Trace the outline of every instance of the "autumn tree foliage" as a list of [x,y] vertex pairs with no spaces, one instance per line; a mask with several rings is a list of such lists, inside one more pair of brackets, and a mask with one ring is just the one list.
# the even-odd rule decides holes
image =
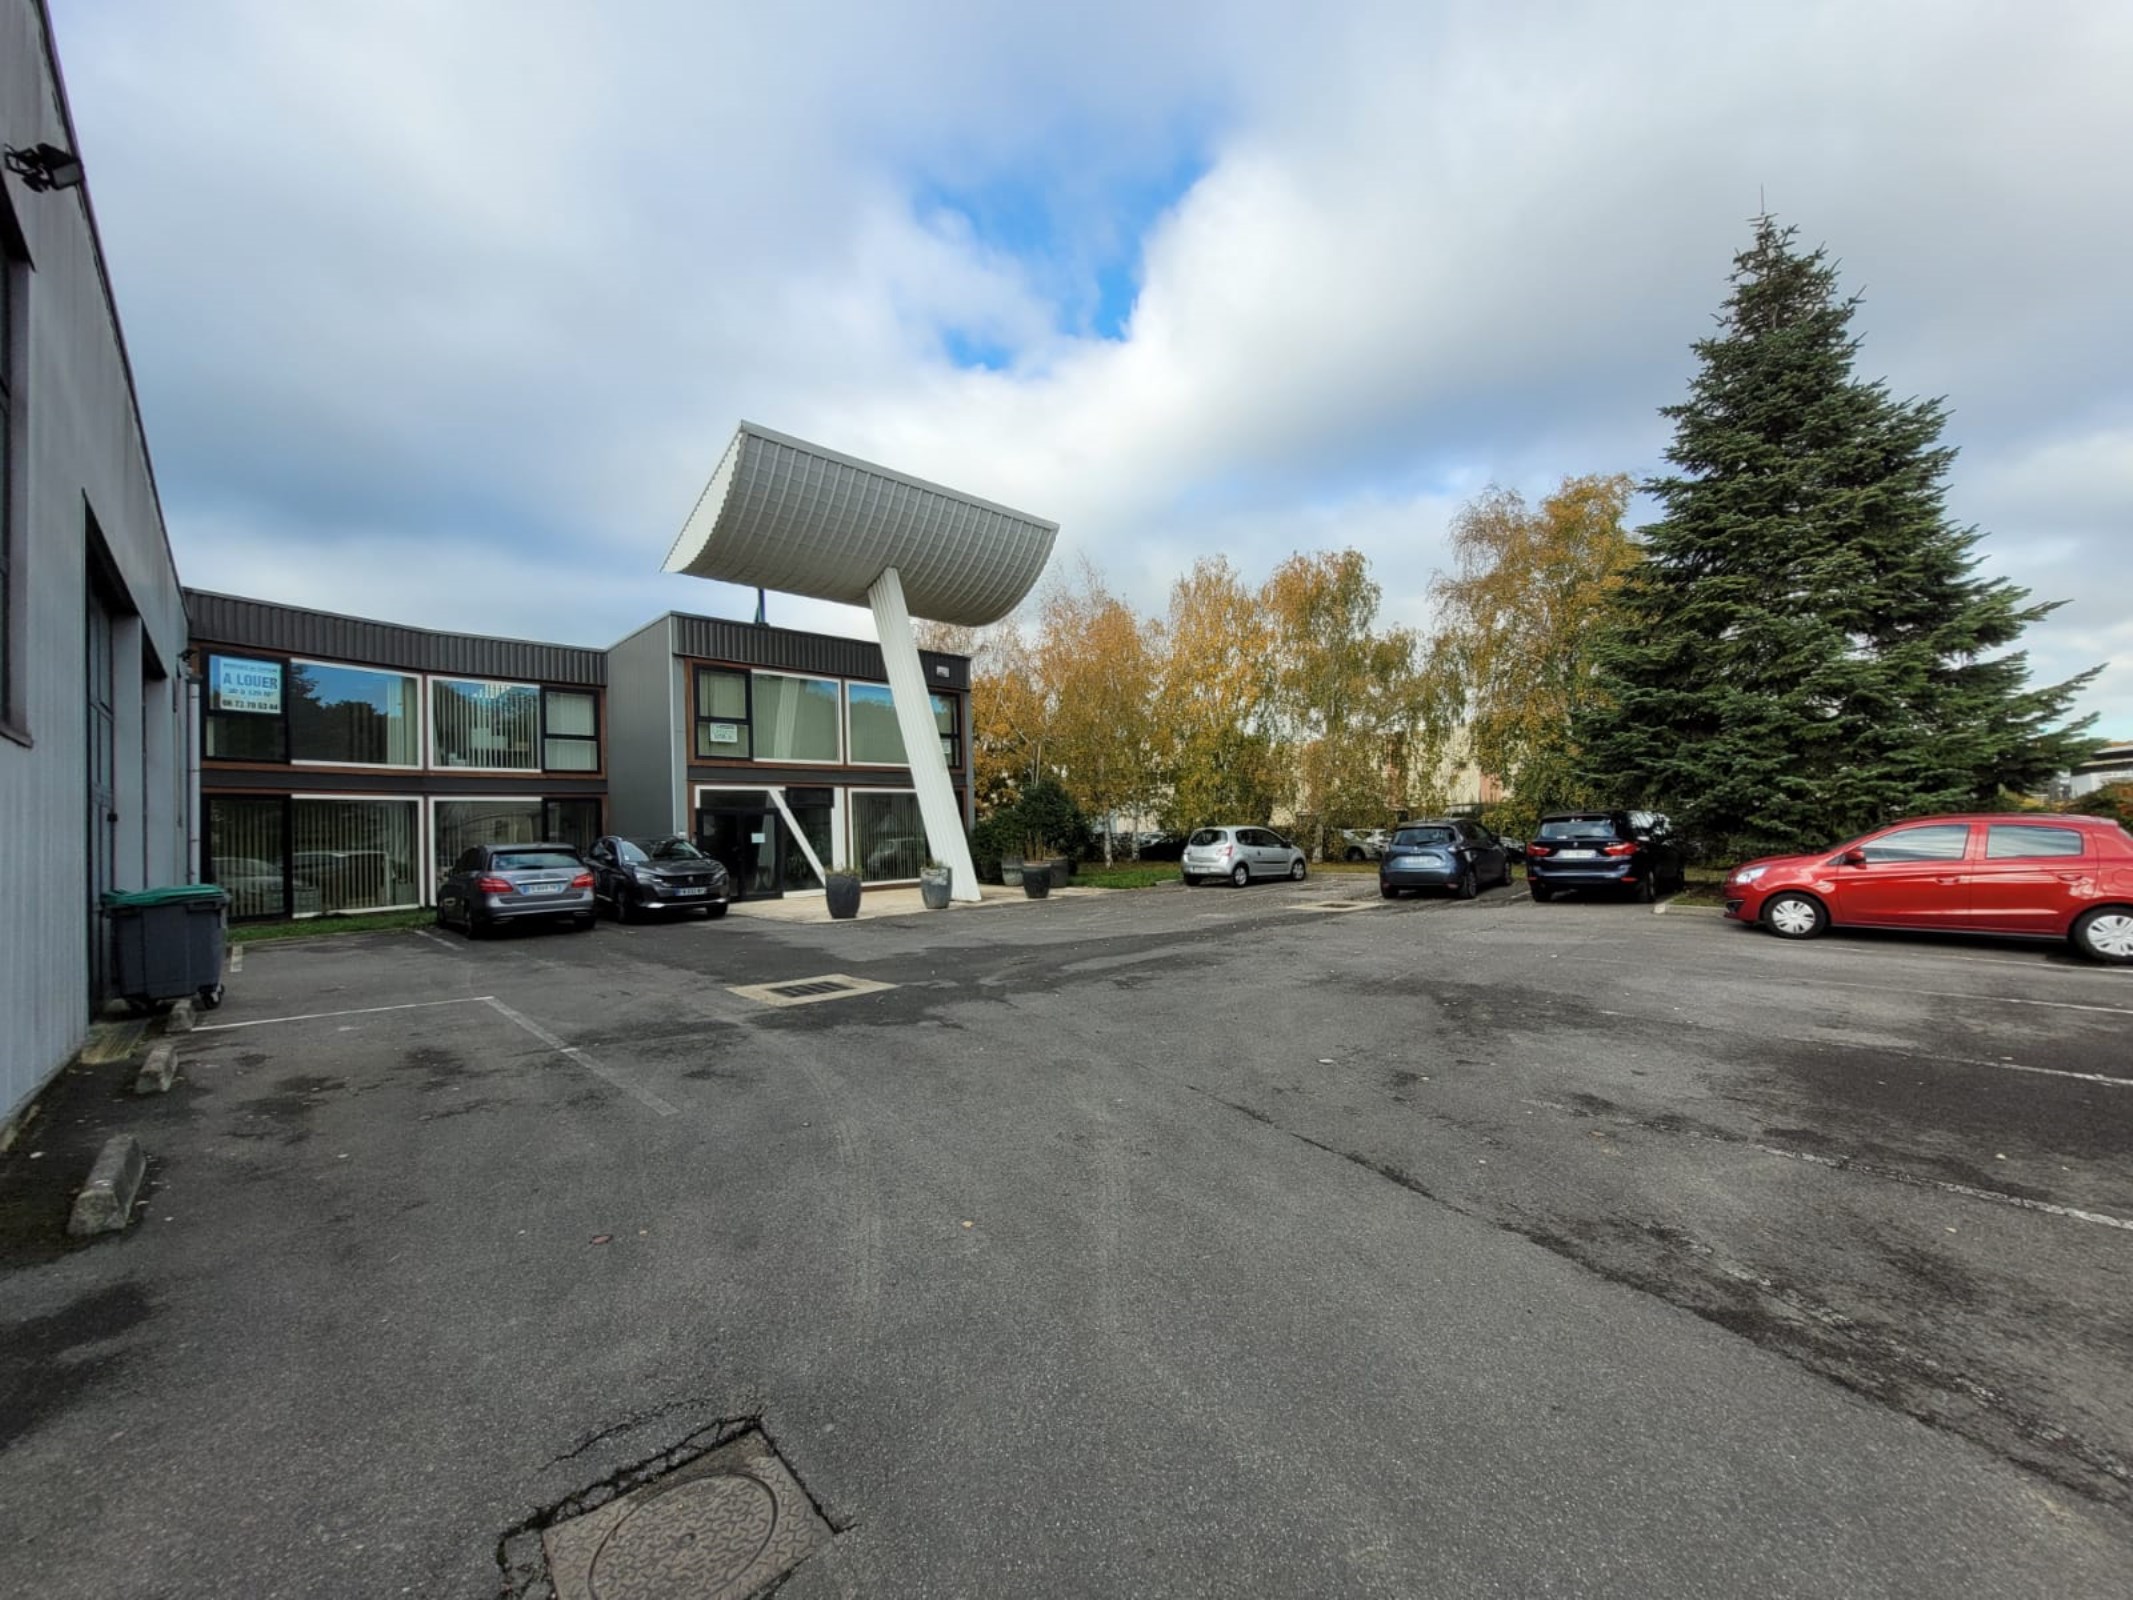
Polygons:
[[1699,365],[1686,400],[1665,409],[1676,429],[1666,457],[1676,470],[1646,485],[1664,514],[1641,533],[1646,553],[1598,657],[1604,698],[1584,720],[1587,771],[1620,802],[1654,802],[1711,840],[1745,853],[1823,843],[1904,814],[1989,805],[2002,790],[2030,791],[2089,748],[2065,716],[2088,675],[2052,687],[2032,687],[2018,638],[2051,609],[2004,579],[1979,576],[1976,532],[1950,520],[1943,501],[1954,451],[1940,442],[1946,412],[1938,400],[1902,400],[1855,374],[1854,300],[1843,296],[1824,252],[1797,250],[1794,232],[1765,215],[1736,263],[1717,332],[1695,345]]
[[1093,565],[1084,559],[1073,581],[1052,584],[1041,598],[1030,663],[1034,692],[1046,709],[1046,745],[1042,759],[1084,814],[1103,825],[1105,857],[1110,859],[1117,816],[1138,814],[1153,798],[1157,786],[1158,758],[1154,716],[1154,655],[1150,625],[1106,587]]
[[1583,802],[1575,771],[1574,727],[1598,699],[1593,648],[1619,603],[1623,581],[1639,560],[1639,549],[1623,523],[1633,484],[1624,474],[1568,477],[1535,508],[1514,491],[1494,487],[1465,506],[1451,525],[1454,570],[1438,574],[1430,587],[1438,619],[1425,673],[1431,728],[1441,740],[1459,740],[1469,761],[1504,783],[1522,806],[1541,811]]
[[1157,655],[1153,732],[1166,794],[1159,810],[1167,827],[1186,829],[1217,819],[1266,820],[1285,791],[1284,774],[1265,725],[1273,634],[1268,616],[1225,557],[1203,557],[1173,585]]
[[1378,627],[1381,592],[1360,552],[1347,549],[1295,554],[1278,566],[1263,587],[1259,600],[1269,622],[1264,726],[1286,756],[1287,800],[1308,826],[1305,849],[1322,854],[1328,826],[1380,823],[1392,817],[1408,796],[1408,760],[1421,711],[1417,674],[1418,642],[1411,629]]

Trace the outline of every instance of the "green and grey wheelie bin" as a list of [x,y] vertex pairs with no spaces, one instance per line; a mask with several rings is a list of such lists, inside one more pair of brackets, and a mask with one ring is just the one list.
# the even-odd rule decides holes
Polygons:
[[203,1008],[213,1009],[223,996],[222,967],[226,939],[227,891],[210,883],[103,894],[102,906],[111,928],[114,979],[117,992],[139,1013],[192,994]]

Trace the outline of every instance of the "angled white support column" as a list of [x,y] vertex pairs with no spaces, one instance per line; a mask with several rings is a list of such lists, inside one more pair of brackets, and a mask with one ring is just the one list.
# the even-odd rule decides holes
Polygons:
[[869,587],[868,593],[931,857],[953,868],[952,898],[975,903],[982,898],[943,750],[898,573],[891,567],[884,569]]

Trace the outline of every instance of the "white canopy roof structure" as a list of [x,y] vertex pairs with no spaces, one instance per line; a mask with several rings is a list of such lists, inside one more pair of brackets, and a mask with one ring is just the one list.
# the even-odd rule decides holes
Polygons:
[[984,625],[1004,617],[1029,593],[1050,557],[1058,525],[743,421],[666,560],[664,570],[857,605],[870,604],[870,590],[886,569],[898,573],[909,615],[953,624]]

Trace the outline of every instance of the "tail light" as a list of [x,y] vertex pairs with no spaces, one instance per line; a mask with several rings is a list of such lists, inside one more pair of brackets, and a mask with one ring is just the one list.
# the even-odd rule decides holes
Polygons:
[[1526,848],[1526,854],[1529,858],[1536,857],[1547,857],[1553,853],[1552,847],[1533,844],[1529,844]]
[[571,880],[570,887],[574,889],[592,888],[594,884],[594,876],[589,871],[577,875]]
[[1635,843],[1624,842],[1606,846],[1603,852],[1606,856],[1620,858],[1634,855],[1638,847]]
[[515,892],[515,887],[509,880],[492,875],[479,878],[475,886],[478,892],[484,894],[507,894]]
[[1233,854],[1234,846],[1229,844],[1225,844],[1219,853],[1222,857],[1227,858]]

